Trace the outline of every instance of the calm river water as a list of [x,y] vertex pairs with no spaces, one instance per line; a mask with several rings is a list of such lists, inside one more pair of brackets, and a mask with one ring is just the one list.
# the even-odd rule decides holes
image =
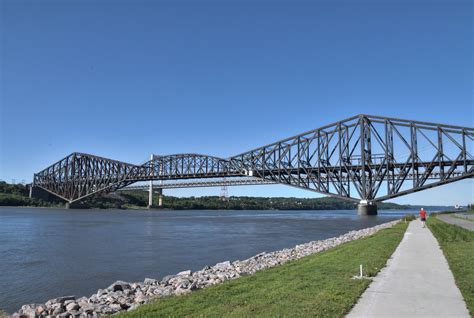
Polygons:
[[146,277],[157,278],[189,269],[195,270],[226,260],[244,259],[264,251],[273,251],[305,242],[333,237],[352,230],[364,228],[392,220],[412,211],[379,211],[379,215],[374,217],[358,217],[356,211],[194,211],[72,210],[37,208],[0,208],[0,309],[12,313],[25,303],[41,303],[51,298],[66,295],[89,296],[100,288],[104,288],[116,280],[141,281]]

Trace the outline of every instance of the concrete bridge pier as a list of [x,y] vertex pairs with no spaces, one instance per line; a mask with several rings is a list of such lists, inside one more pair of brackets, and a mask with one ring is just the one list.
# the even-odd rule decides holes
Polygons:
[[158,205],[158,207],[162,207],[163,205],[163,190],[161,187],[159,190]]
[[365,200],[361,200],[359,204],[358,205],[358,215],[362,216],[377,215],[377,205],[373,202],[372,202]]
[[[153,183],[154,182],[150,181],[149,189],[148,204],[147,208],[152,208],[153,206],[153,196],[154,188]],[[161,188],[156,189],[156,190],[158,194],[158,207],[162,207],[163,203],[163,189]]]
[[151,208],[153,205],[153,183],[151,180],[149,183],[149,188],[148,193],[149,191],[148,202],[148,206],[146,207]]

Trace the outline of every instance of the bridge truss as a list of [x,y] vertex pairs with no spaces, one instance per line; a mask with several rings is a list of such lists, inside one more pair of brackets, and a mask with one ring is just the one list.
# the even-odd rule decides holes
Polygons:
[[147,162],[137,165],[82,153],[73,153],[34,175],[33,187],[39,187],[71,203],[99,193],[115,191],[141,181],[156,181],[170,182],[177,187],[189,187],[204,183],[211,185],[214,181],[202,181],[203,179],[232,178],[235,183],[248,184],[253,182],[283,184],[357,202],[377,202],[468,178],[474,177],[474,128],[365,115],[359,115],[227,158],[196,154],[181,154],[162,156],[154,156]]
[[[236,186],[259,185],[266,185],[275,184],[277,183],[270,180],[260,179],[261,178],[244,177],[240,177],[238,178],[208,179],[188,180],[184,180],[167,182],[163,182],[158,184],[154,184],[152,188],[163,189],[192,188],[197,187],[213,187]],[[134,184],[120,189],[118,191],[134,191],[138,190],[149,191],[150,185],[148,184]]]

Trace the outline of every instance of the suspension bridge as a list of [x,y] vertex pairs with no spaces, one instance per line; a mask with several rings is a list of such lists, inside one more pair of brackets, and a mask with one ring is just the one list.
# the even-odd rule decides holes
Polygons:
[[[121,190],[134,189],[133,183],[150,181],[149,195],[151,200],[154,189],[178,188],[204,186],[271,184],[282,184],[356,202],[360,214],[377,214],[376,203],[419,191],[474,177],[474,128],[368,115],[358,115],[350,118],[226,158],[197,154],[154,155],[143,164],[133,164],[83,153],[73,153],[69,155],[34,175],[30,195],[34,195],[35,189],[42,189],[64,200],[69,204],[97,194]],[[153,181],[158,181],[159,185],[153,185]]]

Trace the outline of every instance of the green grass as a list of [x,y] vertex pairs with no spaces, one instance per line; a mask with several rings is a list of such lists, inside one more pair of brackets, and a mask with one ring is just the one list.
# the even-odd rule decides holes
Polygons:
[[458,226],[446,223],[436,218],[429,218],[427,224],[430,229],[438,241],[448,262],[450,268],[453,273],[456,283],[460,290],[465,300],[471,315],[474,315],[474,232],[465,229]]
[[356,280],[351,278],[358,274],[359,264],[363,264],[366,276],[374,276],[384,266],[402,238],[407,226],[403,221],[392,228],[383,230],[370,237],[347,243],[322,253],[316,254],[248,276],[181,296],[160,299],[153,303],[141,306],[136,310],[119,315],[119,317],[181,317],[224,316],[228,317],[257,316],[296,316],[343,317],[353,307],[357,300],[370,283],[368,279]]

